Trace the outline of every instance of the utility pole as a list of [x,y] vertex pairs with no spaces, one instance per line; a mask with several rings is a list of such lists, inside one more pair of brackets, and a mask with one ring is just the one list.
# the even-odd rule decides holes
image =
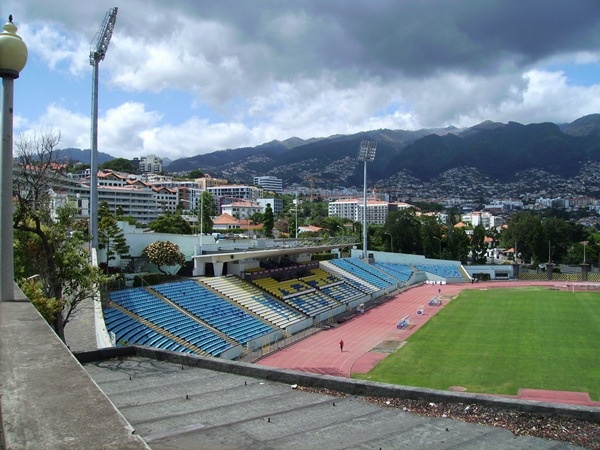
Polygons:
[[104,20],[100,28],[93,41],[90,53],[90,63],[93,67],[92,96],[91,140],[90,183],[90,201],[89,206],[90,210],[89,219],[90,222],[89,229],[92,241],[92,248],[98,249],[98,150],[97,146],[98,138],[98,72],[99,62],[104,60],[114,29],[118,8],[114,6],[106,15]]

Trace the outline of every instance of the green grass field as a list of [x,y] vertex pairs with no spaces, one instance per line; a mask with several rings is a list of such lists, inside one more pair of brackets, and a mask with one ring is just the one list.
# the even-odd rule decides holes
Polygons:
[[383,360],[370,373],[353,376],[359,379],[446,390],[451,386],[464,386],[469,392],[516,395],[519,388],[559,390],[588,392],[593,400],[600,401],[600,293],[556,291],[545,288],[514,289],[465,290],[411,336],[403,347]]

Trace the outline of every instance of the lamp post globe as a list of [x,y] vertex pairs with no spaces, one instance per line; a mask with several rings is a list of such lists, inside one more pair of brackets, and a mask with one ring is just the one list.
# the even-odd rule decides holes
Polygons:
[[15,79],[19,77],[19,73],[25,66],[27,61],[28,55],[27,47],[21,38],[16,34],[17,28],[12,21],[12,16],[9,16],[9,21],[3,25],[3,30],[0,34],[0,77]]
[[12,176],[13,164],[13,93],[14,79],[18,78],[20,72],[26,65],[28,53],[26,45],[16,33],[17,28],[12,22],[12,16],[9,16],[9,21],[3,25],[3,30],[0,34],[0,75],[2,82],[1,134],[0,163],[0,264],[0,301],[14,301],[14,272],[13,249],[13,206],[12,202],[13,184]]

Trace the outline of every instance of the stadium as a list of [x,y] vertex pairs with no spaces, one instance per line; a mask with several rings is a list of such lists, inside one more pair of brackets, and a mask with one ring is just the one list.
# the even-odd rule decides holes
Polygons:
[[[108,346],[143,345],[161,349],[233,360],[251,360],[254,355],[279,346],[281,342],[310,334],[361,313],[412,286],[424,284],[468,283],[473,279],[460,264],[452,261],[430,260],[420,256],[370,252],[368,262],[360,257],[360,252],[349,243],[344,246],[328,242],[323,245],[218,253],[194,257],[196,277],[159,284],[110,291],[103,313]],[[397,326],[406,327],[408,322]]]
[[[410,407],[416,409],[415,404],[427,405],[458,404],[483,411],[485,407],[514,409],[521,418],[532,411],[543,416],[567,417],[578,422],[581,431],[583,422],[597,430],[598,401],[596,386],[588,392],[574,392],[568,389],[523,385],[512,395],[472,389],[468,384],[449,382],[433,388],[379,383],[368,374],[381,362],[398,353],[412,335],[451,305],[463,291],[484,292],[498,288],[530,288],[536,286],[546,292],[574,293],[579,290],[594,294],[596,283],[581,279],[569,282],[552,279],[552,272],[544,273],[536,280],[519,281],[512,266],[481,267],[463,266],[457,261],[434,260],[415,255],[370,252],[368,260],[352,245],[322,243],[314,246],[285,247],[207,255],[198,258],[194,267],[204,274],[165,283],[110,291],[102,313],[107,334],[114,348],[100,357],[98,353],[77,355],[88,371],[117,405],[123,405],[126,417],[150,445],[206,436],[204,430],[196,430],[200,412],[188,411],[189,402],[165,417],[146,409],[156,394],[143,390],[145,408],[138,407],[132,412],[123,397],[127,379],[113,386],[104,379],[116,380],[115,366],[105,358],[119,356],[117,373],[133,363],[126,371],[134,379],[162,373],[155,382],[170,380],[191,368],[244,376],[244,386],[254,385],[257,379],[282,382],[296,389],[323,392],[339,406],[343,399],[335,400],[337,395],[371,396],[413,402]],[[484,270],[498,272],[498,280],[482,282],[473,278]],[[284,414],[299,420],[309,420],[291,405]],[[213,389],[226,397],[233,394],[211,385]],[[322,413],[305,412],[316,417],[323,423]],[[285,443],[302,444],[286,435]],[[197,401],[211,401],[197,392]],[[220,402],[217,409],[232,408]],[[502,280],[509,271],[509,281]],[[180,428],[173,429],[175,419]]]

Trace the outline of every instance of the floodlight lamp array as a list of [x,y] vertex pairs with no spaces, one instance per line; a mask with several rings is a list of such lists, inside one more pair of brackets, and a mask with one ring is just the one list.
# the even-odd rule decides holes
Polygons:
[[93,66],[104,59],[114,30],[118,8],[114,7],[108,11],[102,24],[93,41],[90,53],[90,65]]
[[361,142],[358,155],[358,161],[372,162],[375,158],[376,151],[376,147],[377,143],[373,141],[367,141],[365,140]]

